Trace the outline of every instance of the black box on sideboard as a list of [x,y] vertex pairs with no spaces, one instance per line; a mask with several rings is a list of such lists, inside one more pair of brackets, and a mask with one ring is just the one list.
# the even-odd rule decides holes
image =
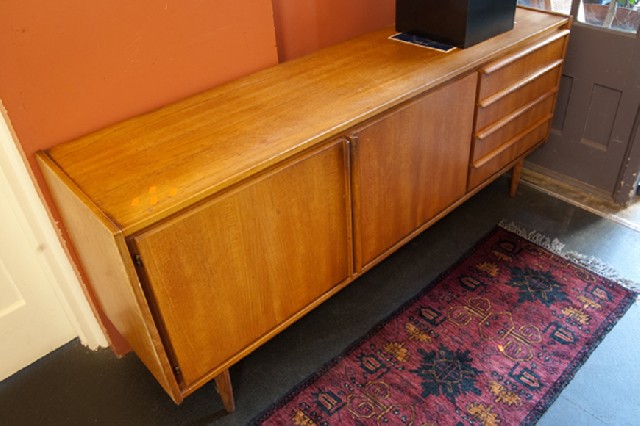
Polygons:
[[487,39],[512,29],[514,24],[515,9],[517,0],[396,0],[396,31],[416,35],[463,48],[479,43]]

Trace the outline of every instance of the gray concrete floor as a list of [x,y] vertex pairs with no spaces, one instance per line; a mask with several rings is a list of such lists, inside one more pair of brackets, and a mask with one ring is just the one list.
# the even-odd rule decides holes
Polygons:
[[[91,353],[75,340],[0,384],[0,425],[206,425],[243,425],[296,384],[329,360],[444,271],[501,220],[512,221],[522,226],[557,238],[566,244],[566,249],[597,257],[610,264],[628,278],[640,282],[640,233],[618,223],[593,214],[527,186],[522,185],[517,198],[507,197],[507,179],[499,179],[382,263],[232,368],[231,373],[236,395],[237,412],[226,415],[211,382],[185,400],[181,406],[175,406],[133,354],[117,360],[107,349]],[[540,421],[540,425],[639,425],[640,420],[640,307],[637,302],[601,344]]]
[[522,179],[524,183],[540,191],[551,195],[597,215],[607,218],[631,228],[640,231],[640,197],[637,196],[632,199],[627,206],[622,206],[614,203],[609,196],[602,194],[596,194],[594,189],[590,191],[555,179],[547,175],[525,167],[522,175]]

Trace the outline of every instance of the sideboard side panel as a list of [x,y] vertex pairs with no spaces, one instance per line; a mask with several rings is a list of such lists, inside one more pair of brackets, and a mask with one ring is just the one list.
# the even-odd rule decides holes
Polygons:
[[172,398],[178,403],[182,400],[179,389],[160,339],[158,331],[154,324],[124,239],[118,227],[100,212],[75,186],[50,158],[47,154],[39,152],[37,158],[73,243],[77,248],[81,263],[94,289],[103,308],[118,331],[123,335],[142,361]]

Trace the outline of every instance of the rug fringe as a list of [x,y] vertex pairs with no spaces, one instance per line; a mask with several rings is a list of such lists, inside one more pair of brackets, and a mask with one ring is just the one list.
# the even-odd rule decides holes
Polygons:
[[624,278],[617,270],[601,260],[595,257],[586,255],[573,251],[564,251],[565,244],[560,241],[556,238],[552,238],[535,230],[529,230],[512,222],[507,223],[503,219],[499,224],[500,227],[517,235],[554,253],[589,270],[606,278],[616,282],[624,287],[636,292],[640,292],[640,283]]

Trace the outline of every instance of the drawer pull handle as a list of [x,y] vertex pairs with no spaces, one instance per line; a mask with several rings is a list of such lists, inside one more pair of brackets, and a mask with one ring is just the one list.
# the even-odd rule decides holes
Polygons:
[[482,140],[486,139],[489,136],[499,130],[510,122],[512,121],[537,105],[543,102],[549,97],[554,95],[558,90],[557,88],[553,88],[534,100],[526,104],[520,108],[476,133],[476,138]]
[[490,74],[512,63],[533,52],[546,46],[563,37],[567,36],[571,32],[568,30],[563,30],[544,40],[514,54],[494,63],[489,65],[480,71],[486,75]]
[[479,168],[483,166],[495,157],[514,145],[530,133],[534,131],[540,126],[551,120],[553,114],[549,113],[537,122],[509,140],[504,144],[495,149],[473,163],[474,168]]
[[537,70],[523,79],[495,94],[481,101],[478,105],[482,108],[485,108],[491,105],[519,89],[535,80],[544,74],[562,65],[563,60],[559,59],[542,68]]

